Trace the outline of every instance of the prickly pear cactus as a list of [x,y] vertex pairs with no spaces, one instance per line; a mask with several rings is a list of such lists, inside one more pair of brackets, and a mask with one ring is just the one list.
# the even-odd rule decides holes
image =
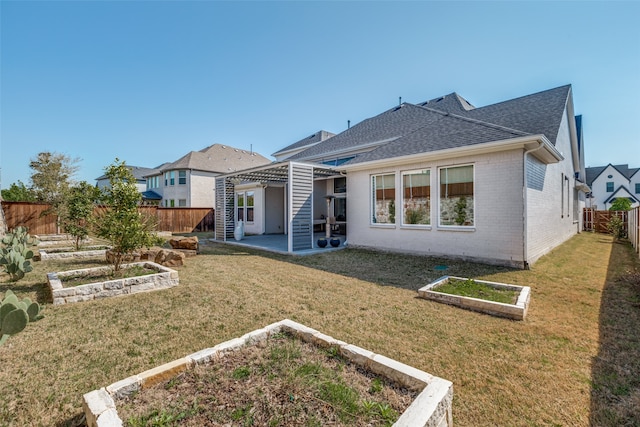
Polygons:
[[34,253],[30,248],[31,245],[37,244],[37,241],[28,234],[27,228],[22,226],[16,228],[2,238],[2,243],[4,247],[0,248],[0,265],[4,268],[5,272],[9,274],[12,282],[22,279],[26,273],[31,272],[33,269],[29,260],[33,258]]
[[35,321],[43,317],[41,313],[41,308],[37,302],[32,302],[28,297],[20,301],[12,291],[8,290],[0,303],[0,345],[7,341],[9,337],[22,331],[30,321]]

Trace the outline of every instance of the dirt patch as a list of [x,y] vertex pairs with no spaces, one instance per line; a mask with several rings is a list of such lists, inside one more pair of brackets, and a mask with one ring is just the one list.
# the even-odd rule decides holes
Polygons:
[[281,332],[259,344],[243,348],[227,355],[219,362],[209,365],[200,365],[170,380],[139,392],[117,406],[119,414],[127,426],[168,425],[175,423],[185,426],[232,425],[293,426],[380,426],[393,424],[412,402],[418,393],[396,385],[342,358],[333,348],[322,349]]

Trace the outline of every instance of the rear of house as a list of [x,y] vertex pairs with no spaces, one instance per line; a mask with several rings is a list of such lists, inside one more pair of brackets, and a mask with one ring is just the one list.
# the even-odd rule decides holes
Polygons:
[[[520,267],[526,267],[580,230],[581,212],[588,188],[584,183],[584,161],[581,118],[574,115],[571,86],[569,85],[478,108],[454,93],[418,104],[403,103],[327,138],[311,137],[278,151],[283,170],[295,164],[311,166],[314,188],[299,192],[298,198],[308,200],[312,214],[306,229],[331,219],[331,233],[345,234],[348,245],[419,254],[438,255]],[[224,178],[225,182],[262,192],[248,173],[242,183],[232,174]],[[285,200],[294,200],[286,195],[298,186],[296,177],[290,174],[280,184]],[[292,216],[286,207],[283,231],[295,232],[291,226]],[[271,187],[267,173],[259,185]],[[324,175],[318,173],[320,167],[328,169]],[[294,229],[302,229],[298,222]]]

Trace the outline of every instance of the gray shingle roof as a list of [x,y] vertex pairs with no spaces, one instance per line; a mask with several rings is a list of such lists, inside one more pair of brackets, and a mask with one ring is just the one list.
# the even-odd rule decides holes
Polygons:
[[[127,167],[133,174],[137,181],[144,181],[146,176],[155,174],[159,171],[154,168],[150,168],[135,166],[127,165]],[[107,175],[103,175],[95,179],[98,180],[108,179]]]
[[336,134],[323,130],[317,132],[294,143],[272,154],[274,156],[284,152],[297,149],[302,148],[309,145],[316,144],[329,138],[334,136]]
[[589,167],[585,169],[587,185],[591,185],[596,178],[609,166],[611,166],[617,170],[621,174],[629,180],[640,168],[629,168],[627,164],[613,165],[609,164],[605,166]]
[[462,97],[454,93],[416,105],[405,103],[363,121],[333,137],[291,157],[290,160],[307,160],[318,161],[329,160],[344,152],[369,151],[358,155],[347,164],[383,159],[501,140],[525,135],[544,134],[554,145],[572,86],[567,85],[483,107],[475,108]]
[[162,165],[159,171],[161,173],[165,171],[183,169],[187,169],[218,173],[227,173],[246,169],[271,163],[272,161],[257,153],[220,144],[214,144],[199,151],[192,151],[174,162]]

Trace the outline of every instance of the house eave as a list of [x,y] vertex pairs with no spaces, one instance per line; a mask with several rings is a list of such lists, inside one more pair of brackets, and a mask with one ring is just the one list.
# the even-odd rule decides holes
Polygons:
[[563,156],[544,135],[528,135],[509,139],[467,146],[453,148],[429,152],[424,152],[410,155],[391,158],[340,166],[340,169],[346,171],[353,171],[369,169],[373,167],[379,167],[396,166],[417,161],[433,161],[443,159],[486,154],[521,148],[527,150],[538,147],[542,144],[542,149],[536,151],[532,154],[541,161],[546,164],[557,163],[565,159]]

